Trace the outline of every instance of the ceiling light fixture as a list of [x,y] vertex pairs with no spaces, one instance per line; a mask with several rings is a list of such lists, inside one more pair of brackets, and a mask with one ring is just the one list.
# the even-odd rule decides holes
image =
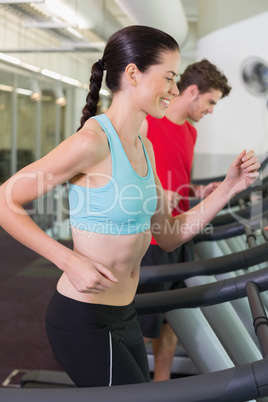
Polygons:
[[27,89],[21,88],[16,88],[16,93],[27,96],[31,96],[32,92],[32,91]]
[[60,74],[48,69],[43,69],[41,70],[41,74],[42,74],[51,78],[53,78],[59,80],[61,78],[61,74]]
[[30,70],[34,72],[40,72],[40,68],[33,65],[26,63],[22,62],[21,61],[20,66],[28,70]]
[[11,92],[13,91],[13,87],[12,86],[8,86],[3,84],[0,84],[0,90],[2,91]]
[[62,76],[61,79],[61,81],[77,87],[81,86],[81,83],[77,80],[66,76]]
[[111,94],[109,91],[103,88],[100,90],[100,94],[104,96],[109,97]]
[[0,53],[0,59],[8,62],[14,64],[19,65],[21,63],[20,59],[14,57],[3,53]]

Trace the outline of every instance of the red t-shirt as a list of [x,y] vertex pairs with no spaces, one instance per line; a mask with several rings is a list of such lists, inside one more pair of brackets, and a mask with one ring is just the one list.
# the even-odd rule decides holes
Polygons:
[[[189,186],[191,182],[191,172],[194,153],[194,147],[197,135],[196,129],[187,121],[181,125],[175,124],[165,117],[157,119],[147,115],[148,127],[147,137],[152,142],[154,150],[156,163],[156,171],[162,185],[165,190],[171,190],[178,193],[183,197],[180,202],[177,208],[172,212],[173,216],[177,215],[189,209]],[[151,244],[157,244],[153,237]]]

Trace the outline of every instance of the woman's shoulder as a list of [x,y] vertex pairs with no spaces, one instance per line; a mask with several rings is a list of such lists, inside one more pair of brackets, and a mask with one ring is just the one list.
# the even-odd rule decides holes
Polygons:
[[101,162],[109,154],[109,149],[107,139],[105,141],[105,133],[102,131],[97,122],[91,119],[93,121],[86,122],[82,128],[75,133],[71,135],[60,144],[44,158],[52,163],[60,164],[65,169],[72,172],[72,174],[82,173],[89,168]]
[[108,146],[107,137],[105,133],[102,129],[98,122],[94,119],[89,119],[80,130],[75,133],[72,137],[77,149],[80,149],[81,152],[84,152],[97,155],[105,150],[108,150]]

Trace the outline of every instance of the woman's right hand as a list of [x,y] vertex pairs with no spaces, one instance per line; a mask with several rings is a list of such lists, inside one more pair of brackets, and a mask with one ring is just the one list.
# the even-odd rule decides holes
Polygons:
[[68,265],[69,265],[65,272],[69,280],[78,292],[85,293],[99,293],[108,289],[113,283],[117,283],[118,280],[113,274],[110,270],[100,263],[92,260],[77,253],[73,251],[73,257]]
[[247,152],[244,150],[238,155],[232,163],[223,182],[228,188],[229,199],[233,196],[239,193],[249,187],[259,176],[258,170],[261,166],[257,159],[253,150]]

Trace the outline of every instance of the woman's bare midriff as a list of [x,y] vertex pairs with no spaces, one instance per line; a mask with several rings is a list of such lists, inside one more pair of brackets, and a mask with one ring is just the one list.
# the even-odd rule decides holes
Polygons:
[[67,274],[63,273],[58,282],[57,289],[61,294],[76,300],[91,303],[111,305],[128,305],[134,298],[139,279],[140,267],[141,260],[148,248],[151,240],[151,233],[149,230],[141,233],[128,235],[108,235],[83,231],[72,228],[74,250],[78,253],[102,264],[112,272],[118,280],[117,284],[111,282],[110,288],[99,293],[84,293],[77,291],[68,278]]

